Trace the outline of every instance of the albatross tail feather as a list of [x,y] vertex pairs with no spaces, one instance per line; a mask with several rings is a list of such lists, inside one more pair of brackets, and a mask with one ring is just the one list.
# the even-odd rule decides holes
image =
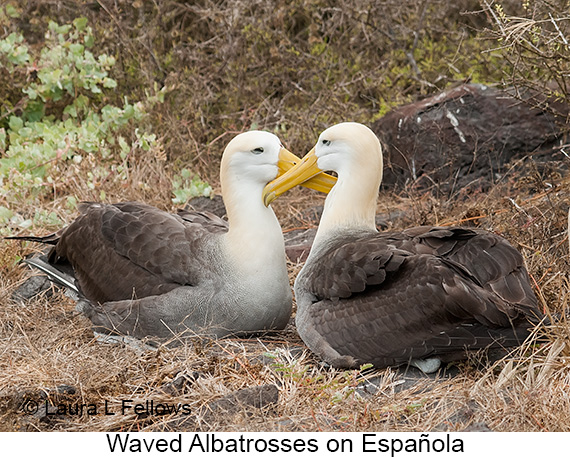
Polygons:
[[58,242],[61,237],[62,230],[55,232],[45,236],[39,236],[27,235],[19,236],[21,235],[15,236],[9,236],[3,238],[5,239],[10,239],[22,241],[28,241],[40,243],[45,244],[54,245]]
[[51,281],[65,288],[73,294],[73,298],[77,300],[82,296],[76,284],[75,277],[61,269],[56,268],[54,265],[50,264],[44,256],[35,256],[23,260],[23,262],[45,273]]

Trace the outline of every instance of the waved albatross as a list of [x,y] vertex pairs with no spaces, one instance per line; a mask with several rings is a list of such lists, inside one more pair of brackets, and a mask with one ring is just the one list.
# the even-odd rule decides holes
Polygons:
[[[232,334],[284,328],[290,318],[292,297],[288,276],[282,231],[274,212],[263,204],[262,191],[265,185],[300,159],[285,149],[276,135],[261,130],[239,134],[229,142],[222,157],[220,175],[223,196],[227,212],[227,222],[211,214],[187,211],[171,214],[141,203],[131,202],[113,204],[85,203],[80,206],[81,214],[74,222],[57,233],[43,237],[11,237],[55,245],[47,256],[50,265],[72,265],[78,291],[83,298],[77,307],[90,318],[96,331],[118,333],[141,338],[148,335],[167,337],[186,331],[220,337]],[[325,191],[337,178],[321,174],[306,186]]]
[[368,127],[355,123],[341,123],[327,129],[321,134],[315,147],[292,169],[267,185],[264,191],[264,201],[268,204],[288,189],[323,171],[336,171],[339,179],[327,196],[315,240],[306,263],[296,278],[294,289],[297,302],[296,326],[301,337],[311,350],[333,366],[347,368],[370,362],[379,368],[409,363],[426,372],[436,371],[442,362],[464,358],[467,350],[519,346],[542,316],[520,253],[503,238],[487,231],[460,227],[417,227],[398,232],[378,233],[375,224],[376,203],[382,176],[382,149],[376,136]]

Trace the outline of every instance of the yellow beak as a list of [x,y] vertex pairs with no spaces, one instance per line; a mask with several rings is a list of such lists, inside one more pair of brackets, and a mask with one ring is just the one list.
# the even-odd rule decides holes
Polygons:
[[310,188],[321,192],[328,193],[336,183],[337,178],[323,172],[317,165],[317,158],[315,154],[314,148],[301,160],[285,149],[281,149],[278,164],[280,171],[278,177],[266,185],[262,195],[264,203],[267,206],[279,196],[288,190],[298,185]]

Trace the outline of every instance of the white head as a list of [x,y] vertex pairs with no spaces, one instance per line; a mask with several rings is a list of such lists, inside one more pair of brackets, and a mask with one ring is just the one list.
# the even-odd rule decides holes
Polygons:
[[323,171],[334,171],[338,174],[339,179],[348,178],[357,174],[359,179],[367,184],[374,185],[378,188],[381,183],[383,162],[380,142],[372,130],[362,124],[350,122],[336,124],[322,132],[314,148],[318,168]]
[[325,207],[318,232],[325,232],[332,228],[347,227],[355,227],[375,230],[375,221],[376,201],[381,180],[383,167],[381,146],[377,137],[368,127],[357,123],[348,122],[335,125],[327,129],[320,135],[316,145],[303,159],[300,163],[284,174],[267,185],[264,190],[264,200],[266,204],[287,190],[324,171],[335,171],[338,175],[338,181],[330,191],[325,203]]
[[[277,136],[271,133],[263,131],[250,131],[238,135],[229,142],[222,157],[221,166],[221,176],[222,192],[226,200],[235,196],[243,196],[244,192],[249,195],[253,195],[261,202],[261,192],[266,184],[288,170],[302,160],[284,148]],[[321,172],[315,177],[304,182],[300,185],[325,192],[329,190],[337,179]]]
[[279,154],[283,147],[279,138],[274,134],[263,131],[250,131],[238,135],[231,140],[226,147],[221,162],[222,191],[225,196],[224,187],[227,183],[227,177],[234,181],[263,187],[278,175],[278,166]]

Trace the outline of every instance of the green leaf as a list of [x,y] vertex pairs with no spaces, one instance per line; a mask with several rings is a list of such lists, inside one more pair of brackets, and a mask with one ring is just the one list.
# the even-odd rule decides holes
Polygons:
[[6,132],[4,128],[0,128],[0,153],[4,153],[6,149],[6,139],[7,137]]
[[10,57],[10,61],[16,65],[20,66],[26,63],[30,60],[30,57],[28,53],[28,48],[25,46],[18,46],[14,51]]
[[79,17],[81,18],[76,18],[73,22],[73,24],[76,30],[80,32],[82,32],[85,28],[88,22],[87,18],[83,17]]
[[84,51],[84,46],[78,43],[72,43],[69,48],[72,53],[73,54],[77,56],[82,56],[82,55]]
[[103,87],[108,88],[114,88],[117,86],[117,82],[113,79],[106,77],[103,80]]
[[10,116],[9,121],[9,127],[12,131],[17,132],[23,127],[24,123],[22,119],[16,116]]
[[0,221],[4,224],[8,223],[13,216],[14,214],[11,210],[3,206],[0,206]]
[[45,104],[39,100],[35,100],[28,103],[24,113],[25,115],[25,119],[29,122],[37,122],[41,120],[44,115],[44,108]]
[[130,152],[131,151],[131,147],[124,138],[123,136],[118,136],[118,141],[120,149],[120,158],[124,160]]
[[71,210],[75,210],[77,209],[77,205],[78,203],[76,197],[72,196],[68,196],[67,199],[66,203],[66,207]]
[[93,36],[89,34],[84,37],[84,41],[85,47],[90,48],[94,45],[94,40]]
[[89,99],[85,96],[84,95],[80,95],[75,99],[74,104],[79,112],[83,110],[87,107],[89,103]]
[[29,88],[24,88],[22,91],[26,94],[28,95],[29,99],[34,100],[38,97],[38,94],[36,90],[32,87],[27,87]]
[[9,17],[14,18],[18,18],[20,17],[20,13],[13,5],[9,4],[7,5],[6,6],[6,13]]
[[64,35],[68,33],[71,29],[71,25],[67,24],[65,25],[61,25],[61,26],[56,23],[52,21],[50,21],[48,27],[50,31],[52,31],[58,35],[60,34],[59,41],[62,41],[63,37],[61,35]]
[[75,106],[73,105],[68,105],[64,110],[64,114],[67,114],[75,118],[77,117],[77,111]]

